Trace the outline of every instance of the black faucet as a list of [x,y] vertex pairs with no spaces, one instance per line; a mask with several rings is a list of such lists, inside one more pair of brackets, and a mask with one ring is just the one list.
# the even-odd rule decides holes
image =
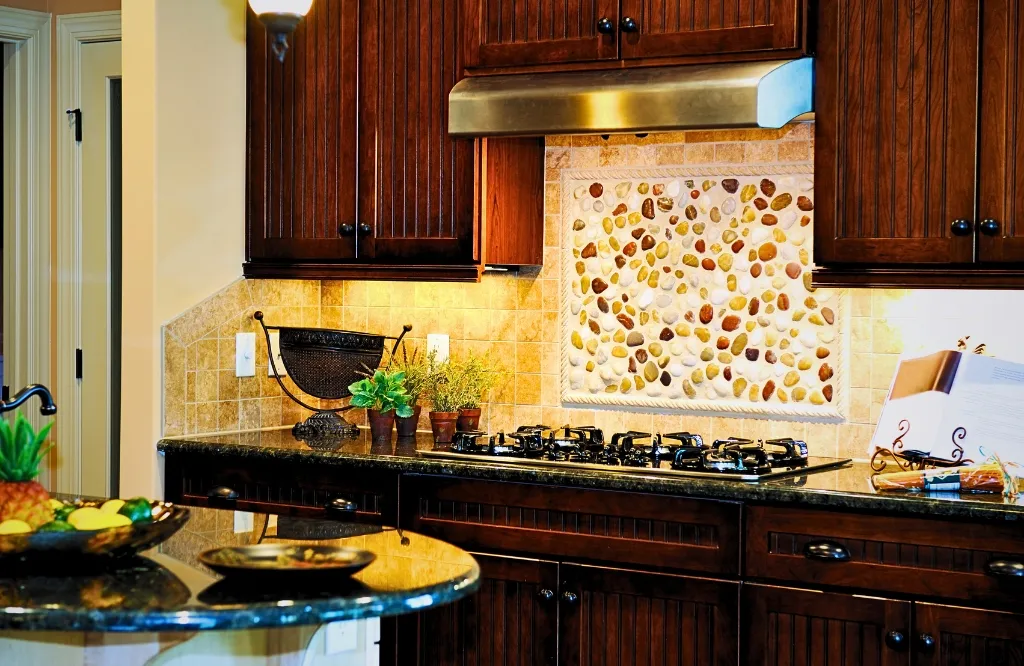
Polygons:
[[57,407],[48,388],[40,384],[33,384],[19,391],[11,400],[7,401],[0,400],[0,413],[4,413],[16,409],[34,395],[38,395],[41,401],[40,414],[47,416],[54,415],[57,411]]

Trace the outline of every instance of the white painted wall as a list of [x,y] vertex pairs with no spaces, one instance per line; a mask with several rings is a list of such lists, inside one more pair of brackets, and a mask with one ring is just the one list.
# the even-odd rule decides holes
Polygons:
[[245,0],[133,0],[123,5],[124,151],[124,280],[121,484],[121,495],[161,496],[155,445],[161,434],[161,325],[238,277],[243,257],[245,126]]

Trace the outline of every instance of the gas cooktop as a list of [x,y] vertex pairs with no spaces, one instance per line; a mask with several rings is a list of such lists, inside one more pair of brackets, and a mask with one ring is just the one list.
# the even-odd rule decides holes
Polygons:
[[753,482],[825,470],[847,464],[851,459],[809,456],[806,442],[787,438],[754,441],[740,438],[725,438],[708,445],[700,435],[687,432],[653,433],[630,431],[615,433],[607,443],[603,431],[593,426],[552,428],[544,425],[520,426],[515,432],[491,434],[480,431],[456,432],[450,448],[420,452],[427,457],[564,468],[579,468],[653,475],[723,479]]

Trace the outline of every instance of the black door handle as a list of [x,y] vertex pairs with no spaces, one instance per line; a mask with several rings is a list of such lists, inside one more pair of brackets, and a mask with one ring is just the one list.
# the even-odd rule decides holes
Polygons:
[[338,231],[340,236],[351,236],[355,234],[356,230],[355,225],[347,223],[339,225]]
[[979,229],[982,234],[989,236],[997,236],[1000,232],[1000,225],[998,221],[991,219],[984,219],[979,225]]
[[927,633],[923,633],[918,636],[918,647],[921,652],[925,654],[933,654],[936,642],[934,637]]
[[553,600],[555,596],[554,590],[544,588],[539,590],[537,595],[539,600],[545,602],[549,602]]
[[885,642],[886,646],[895,651],[901,652],[907,649],[907,643],[904,633],[894,630],[888,632],[885,636]]
[[373,228],[370,224],[366,223],[362,223],[358,225],[358,230],[359,234],[365,236],[373,234]]
[[596,27],[598,33],[607,35],[613,33],[615,28],[613,21],[607,17],[603,17],[598,20]]
[[951,224],[951,233],[955,236],[959,236],[961,237],[970,235],[973,231],[973,223],[971,220],[961,219],[956,219]]
[[846,547],[839,543],[821,540],[807,543],[804,548],[804,556],[809,559],[837,562],[847,561],[851,559],[850,553]]
[[623,32],[629,33],[633,33],[638,32],[638,26],[636,22],[632,17],[626,16],[621,19],[620,23],[620,27]]
[[329,518],[342,519],[349,518],[358,511],[358,507],[357,503],[349,499],[340,497],[329,500],[324,506],[325,513]]
[[575,605],[578,600],[578,595],[571,591],[565,590],[562,595],[562,601],[567,605]]
[[240,495],[232,488],[225,486],[218,486],[209,491],[207,495],[210,506],[233,506]]
[[995,559],[988,562],[985,567],[986,573],[992,576],[1002,578],[1011,578],[1015,579],[1024,577],[1024,562],[1002,559]]

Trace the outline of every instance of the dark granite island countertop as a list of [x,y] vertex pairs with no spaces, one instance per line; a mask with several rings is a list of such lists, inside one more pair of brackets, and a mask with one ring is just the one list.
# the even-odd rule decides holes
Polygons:
[[[218,524],[231,525],[232,511],[198,508],[185,528],[157,549],[100,569],[76,569],[77,563],[63,564],[59,573],[41,565],[32,571],[16,565],[4,566],[0,578],[0,630],[118,632],[157,632],[295,627],[339,621],[403,614],[459,600],[477,590],[480,572],[476,561],[462,549],[432,538],[400,530],[344,523],[320,523],[288,519],[294,540],[275,539],[276,528],[271,527],[263,543],[319,543],[366,549],[377,555],[375,561],[352,577],[323,575],[304,588],[290,583],[276,586],[264,580],[222,578],[197,562],[199,552],[217,544],[189,529]],[[229,529],[224,533],[227,546],[241,543]],[[331,538],[305,539],[306,535]],[[263,528],[257,523],[255,535]]]
[[887,493],[874,490],[871,484],[872,471],[866,463],[853,463],[839,469],[754,484],[738,482],[683,478],[670,478],[608,470],[547,468],[499,462],[485,463],[424,457],[420,452],[433,449],[434,444],[430,433],[420,433],[414,438],[373,443],[367,431],[361,430],[358,439],[326,440],[309,443],[293,438],[290,428],[163,439],[157,448],[167,455],[193,455],[229,458],[237,465],[244,465],[245,459],[282,462],[309,462],[351,470],[389,470],[400,473],[434,474],[487,480],[545,484],[728,500],[852,510],[893,515],[916,515],[967,520],[1007,521],[1024,520],[1024,498],[1010,499],[995,495],[946,493]]

